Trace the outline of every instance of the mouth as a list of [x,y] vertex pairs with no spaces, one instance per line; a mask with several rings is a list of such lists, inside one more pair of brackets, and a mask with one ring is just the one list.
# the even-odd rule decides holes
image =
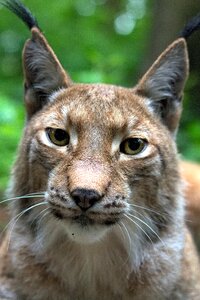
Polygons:
[[106,211],[102,209],[96,208],[89,209],[85,211],[82,210],[78,207],[68,207],[51,202],[50,205],[51,212],[54,219],[58,221],[57,225],[64,229],[67,235],[70,240],[79,244],[83,244],[87,245],[102,241],[108,232],[114,228],[121,220],[124,214],[124,210],[120,209],[114,209],[108,207]]
[[79,212],[78,215],[76,211],[75,215],[69,215],[64,213],[64,212],[57,208],[51,208],[51,211],[54,216],[56,219],[65,221],[66,220],[70,221],[74,224],[76,224],[82,227],[84,227],[96,225],[103,225],[110,226],[115,224],[119,221],[120,217],[119,214],[106,214],[90,212],[91,213]]

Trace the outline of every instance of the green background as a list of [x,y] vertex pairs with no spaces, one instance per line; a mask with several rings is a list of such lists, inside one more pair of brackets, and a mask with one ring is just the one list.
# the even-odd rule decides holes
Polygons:
[[[146,0],[67,0],[51,1],[33,0],[24,0],[23,3],[28,6],[37,17],[41,28],[65,69],[67,70],[74,81],[81,82],[103,82],[126,86],[134,86],[142,73],[147,69],[156,57],[170,42],[174,40],[184,24],[197,10],[193,1],[188,2],[177,0],[150,1]],[[23,94],[23,80],[21,62],[21,55],[24,43],[30,35],[24,24],[4,8],[0,7],[0,194],[4,191],[7,183],[10,170],[24,123]],[[191,62],[191,69],[190,78],[185,88],[184,111],[177,140],[180,153],[187,159],[200,161],[200,69],[199,65],[200,59],[200,35],[195,33],[193,38],[188,43]]]

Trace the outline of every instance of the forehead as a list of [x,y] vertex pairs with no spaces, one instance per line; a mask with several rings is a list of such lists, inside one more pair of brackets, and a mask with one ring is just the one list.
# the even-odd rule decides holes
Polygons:
[[77,84],[67,89],[61,90],[51,95],[52,109],[56,109],[62,119],[69,118],[72,123],[87,123],[85,122],[95,123],[100,121],[101,124],[118,127],[122,127],[128,118],[136,121],[146,114],[145,112],[144,99],[141,98],[134,93],[133,89],[123,88],[110,85],[100,84]]

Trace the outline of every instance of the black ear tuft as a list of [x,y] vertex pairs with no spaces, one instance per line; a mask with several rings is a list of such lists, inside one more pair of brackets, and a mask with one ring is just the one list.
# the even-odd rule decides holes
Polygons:
[[21,19],[26,25],[29,29],[32,29],[34,27],[40,28],[39,27],[38,23],[36,19],[32,14],[29,9],[24,6],[20,1],[16,0],[6,0],[4,1],[0,1],[0,5],[1,4],[7,8]]
[[198,14],[198,15],[194,17],[187,23],[183,29],[180,34],[180,37],[182,37],[186,39],[189,38],[192,33],[200,29],[200,14]]

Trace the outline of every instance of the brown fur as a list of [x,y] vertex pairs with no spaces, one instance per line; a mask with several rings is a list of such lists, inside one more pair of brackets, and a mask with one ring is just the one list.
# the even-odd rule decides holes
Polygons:
[[[191,300],[199,299],[200,291],[200,276],[199,259],[189,232],[185,224],[183,188],[174,138],[178,124],[181,110],[181,99],[188,72],[188,62],[186,45],[184,39],[178,39],[168,47],[139,82],[135,88],[131,89],[103,84],[74,84],[65,72],[42,34],[37,28],[32,28],[32,37],[25,45],[23,56],[25,75],[25,101],[28,117],[12,176],[8,194],[12,197],[25,195],[25,198],[14,200],[11,209],[13,221],[10,225],[0,249],[0,299],[63,300],[157,300],[172,299]],[[48,137],[49,128],[57,128],[66,131],[70,136],[69,144],[65,146],[56,146]],[[124,142],[130,139],[138,138],[144,142],[144,148],[136,154],[131,154],[124,150]],[[40,193],[40,199],[36,195],[30,198],[29,193]]]

